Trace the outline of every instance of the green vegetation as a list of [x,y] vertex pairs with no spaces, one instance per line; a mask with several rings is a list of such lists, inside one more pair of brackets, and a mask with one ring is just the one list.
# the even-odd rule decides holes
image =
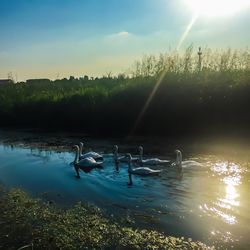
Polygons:
[[95,249],[211,249],[200,242],[194,242],[190,239],[186,240],[183,238],[167,237],[162,234],[155,231],[141,230],[136,230],[129,227],[123,227],[104,218],[97,209],[89,209],[84,207],[79,203],[73,208],[67,210],[63,210],[38,200],[30,198],[26,193],[16,189],[7,192],[1,188],[0,191],[0,249]]
[[85,132],[109,134],[117,133],[128,134],[132,131],[139,115],[159,79],[162,80],[149,106],[134,132],[144,134],[182,134],[210,132],[229,132],[237,130],[248,131],[250,124],[250,54],[248,49],[242,50],[230,50],[214,51],[210,49],[204,49],[201,60],[191,46],[184,54],[173,52],[156,56],[144,56],[141,61],[135,63],[133,69],[129,75],[108,76],[94,79],[86,77],[79,79],[74,78],[51,81],[47,80],[13,84],[0,86],[0,126],[5,127],[53,128],[64,130],[80,130]]

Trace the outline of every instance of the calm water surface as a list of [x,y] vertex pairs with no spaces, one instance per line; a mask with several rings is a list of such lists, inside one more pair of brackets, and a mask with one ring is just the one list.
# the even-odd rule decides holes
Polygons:
[[[75,172],[70,163],[74,158],[74,152],[55,152],[0,145],[0,182],[9,187],[19,187],[34,195],[66,206],[71,205],[79,201],[84,201],[102,208],[107,215],[122,218],[126,221],[133,221],[131,226],[156,229],[169,235],[190,237],[195,240],[199,240],[208,244],[223,248],[250,249],[250,244],[248,238],[250,234],[250,173],[247,162],[227,160],[223,157],[206,154],[193,155],[192,159],[202,163],[202,167],[194,164],[187,164],[181,173],[170,167],[153,167],[157,169],[164,169],[160,177],[143,177],[133,176],[133,186],[128,185],[127,164],[121,164],[118,170],[114,165],[112,155],[106,154],[103,169],[96,169],[88,173],[81,172],[81,179],[75,178]],[[168,158],[162,154],[161,158]]]

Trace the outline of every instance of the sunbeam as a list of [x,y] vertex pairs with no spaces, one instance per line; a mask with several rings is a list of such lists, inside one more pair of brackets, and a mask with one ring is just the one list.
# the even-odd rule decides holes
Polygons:
[[[129,136],[132,136],[136,130],[144,115],[153,99],[155,94],[157,91],[160,85],[167,73],[167,72],[165,69],[161,74],[153,89],[143,107],[139,115],[131,132]],[[192,18],[185,31],[181,37],[176,48],[178,50],[180,49],[183,43],[187,37],[196,21],[198,17],[198,14],[195,14]]]
[[132,130],[130,134],[130,136],[132,136],[140,122],[149,106],[154,96],[160,85],[166,74],[166,71],[164,70],[153,89],[145,104],[142,109],[142,110],[139,115]]
[[195,14],[192,18],[185,31],[181,37],[179,41],[177,46],[177,50],[179,50],[181,47],[183,43],[187,37],[191,30],[198,17],[198,14]]

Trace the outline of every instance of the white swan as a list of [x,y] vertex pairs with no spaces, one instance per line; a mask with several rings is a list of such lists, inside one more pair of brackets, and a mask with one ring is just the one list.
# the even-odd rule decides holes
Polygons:
[[74,145],[74,148],[76,148],[76,153],[75,158],[73,163],[77,174],[77,177],[80,177],[79,173],[79,169],[82,168],[87,168],[89,169],[101,167],[101,166],[103,162],[97,162],[91,157],[86,158],[82,159],[79,159],[80,151],[79,147],[78,145]]
[[[114,145],[114,153],[113,157],[114,155],[114,160],[117,165],[120,161],[121,162],[128,163],[129,162],[128,157],[124,156],[119,157],[118,154],[118,146],[116,145]],[[138,160],[138,158],[135,158],[131,157],[131,161],[133,162],[137,162]]]
[[172,163],[173,168],[174,167],[178,167],[176,168],[182,169],[182,154],[180,150],[175,150],[176,155],[176,159],[174,163]]
[[141,146],[139,146],[139,159],[138,163],[142,165],[163,165],[170,164],[170,161],[168,160],[162,160],[157,158],[145,159],[144,161],[143,156],[143,147]]
[[186,161],[182,161],[182,154],[180,150],[175,150],[176,155],[176,159],[174,163],[172,163],[172,166],[182,169],[183,167],[186,168],[202,167],[203,165],[201,163],[194,161],[190,160]]
[[82,152],[83,150],[83,145],[85,144],[81,142],[79,143],[80,147],[80,159],[82,159],[86,158],[91,157],[96,160],[103,160],[103,156],[95,152],[91,151],[83,154]]
[[145,176],[154,175],[158,175],[163,171],[161,170],[154,170],[147,167],[144,167],[132,168],[131,163],[132,158],[131,154],[127,154],[126,158],[128,159],[128,173],[131,174]]

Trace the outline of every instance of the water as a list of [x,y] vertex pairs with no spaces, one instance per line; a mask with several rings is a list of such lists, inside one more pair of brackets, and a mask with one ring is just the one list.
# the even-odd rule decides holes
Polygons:
[[[228,161],[223,157],[207,154],[193,155],[195,160],[202,163],[202,167],[188,162],[181,173],[171,167],[153,167],[157,169],[164,169],[160,177],[148,177],[132,176],[133,185],[128,185],[129,180],[126,164],[120,164],[119,169],[114,165],[112,155],[105,154],[105,162],[102,169],[95,169],[88,173],[81,172],[81,179],[77,179],[73,168],[70,164],[74,158],[74,152],[43,151],[33,148],[12,147],[1,144],[0,149],[0,182],[9,187],[16,187],[21,188],[35,196],[52,201],[64,206],[74,205],[78,201],[84,201],[102,208],[105,214],[130,222],[132,226],[137,227],[154,229],[164,232],[168,235],[189,237],[195,240],[199,240],[210,245],[214,244],[218,248],[226,248],[249,249],[248,237],[250,233],[250,201],[249,197],[250,185],[250,173],[246,162],[232,160]],[[162,159],[167,157],[163,154]]]

